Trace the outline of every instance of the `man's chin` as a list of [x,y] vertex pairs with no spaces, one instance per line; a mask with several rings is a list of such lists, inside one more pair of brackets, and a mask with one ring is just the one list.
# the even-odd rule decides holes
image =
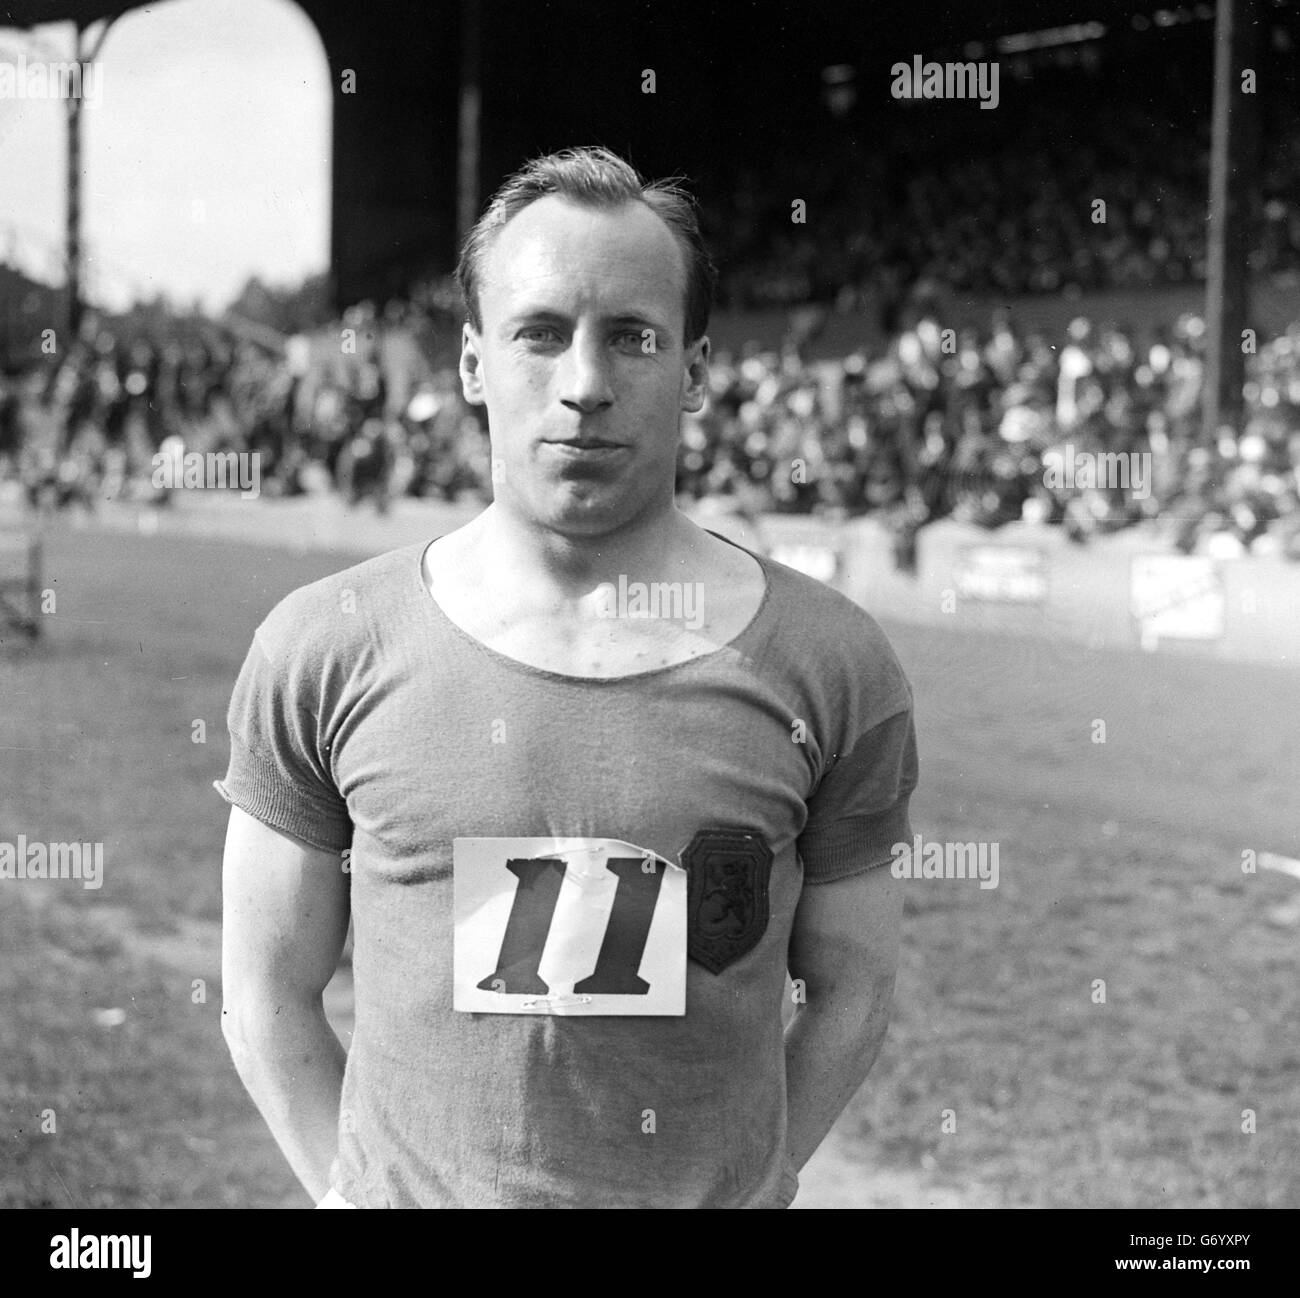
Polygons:
[[544,526],[562,535],[577,537],[588,537],[607,534],[622,529],[644,513],[648,502],[630,495],[622,484],[601,484],[565,482],[550,493],[538,515]]

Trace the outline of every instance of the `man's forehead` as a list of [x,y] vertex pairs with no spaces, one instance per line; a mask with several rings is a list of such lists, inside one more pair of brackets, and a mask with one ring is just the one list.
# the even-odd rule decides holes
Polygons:
[[638,303],[661,308],[668,303],[680,310],[686,276],[682,251],[668,226],[645,204],[635,200],[614,208],[592,207],[552,195],[531,203],[502,228],[485,252],[482,269],[482,288],[498,308],[512,309],[523,300],[536,300],[536,306],[560,309],[564,303],[595,305],[612,312],[634,311]]

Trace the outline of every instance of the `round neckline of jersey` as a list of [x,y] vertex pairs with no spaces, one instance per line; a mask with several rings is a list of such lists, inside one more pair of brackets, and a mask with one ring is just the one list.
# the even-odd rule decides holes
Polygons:
[[669,673],[707,663],[721,655],[739,652],[740,642],[749,636],[767,612],[773,586],[771,569],[765,557],[705,527],[708,533],[751,556],[759,565],[764,581],[764,589],[758,607],[740,631],[730,640],[707,653],[643,671],[613,676],[591,676],[562,673],[535,666],[494,649],[471,634],[447,614],[425,581],[424,562],[428,549],[442,538],[442,533],[417,547],[415,575],[424,604],[431,608],[434,618],[449,627],[453,634],[483,655],[506,668],[529,675],[567,684],[605,686],[624,685],[654,678]]

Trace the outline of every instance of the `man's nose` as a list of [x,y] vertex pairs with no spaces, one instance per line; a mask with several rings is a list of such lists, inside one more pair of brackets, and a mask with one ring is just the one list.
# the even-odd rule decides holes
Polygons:
[[598,340],[584,337],[580,334],[574,337],[561,362],[560,383],[560,398],[563,404],[584,414],[589,414],[613,403],[609,356]]

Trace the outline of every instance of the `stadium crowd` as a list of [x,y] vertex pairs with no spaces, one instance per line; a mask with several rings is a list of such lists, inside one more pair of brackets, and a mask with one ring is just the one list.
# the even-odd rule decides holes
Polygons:
[[[1141,346],[1126,332],[1076,319],[1061,339],[1023,332],[1003,313],[983,331],[947,329],[931,314],[923,314],[876,349],[861,348],[839,361],[806,360],[797,346],[715,353],[710,401],[699,415],[685,417],[679,459],[681,499],[724,498],[747,510],[816,513],[839,519],[874,513],[894,531],[900,565],[912,562],[917,529],[947,515],[990,529],[1020,518],[1062,525],[1076,541],[1146,521],[1181,551],[1281,553],[1300,560],[1300,325],[1262,345],[1251,361],[1244,422],[1207,446],[1201,438],[1202,323],[1190,315]],[[57,507],[117,496],[167,503],[171,495],[152,484],[153,456],[178,450],[256,452],[263,495],[334,491],[384,510],[398,496],[490,499],[491,465],[482,410],[464,403],[455,369],[431,366],[416,344],[412,308],[395,306],[381,314],[362,305],[315,341],[293,338],[284,352],[210,331],[203,337],[126,338],[101,322],[58,363],[0,379],[0,478],[18,482],[32,506]],[[1049,471],[1083,456],[1119,456],[1126,468],[1106,481]],[[359,340],[354,353],[339,350],[342,330]]]
[[[1202,321],[1186,315],[1164,331],[1096,327],[1081,317],[1059,336],[1043,336],[1003,313],[976,330],[945,327],[943,294],[1064,295],[1099,288],[1159,291],[1205,277],[1206,117],[1189,105],[1188,72],[1169,62],[1143,91],[1096,113],[1097,91],[1063,76],[1036,86],[1036,112],[910,117],[900,108],[866,148],[862,121],[828,121],[816,141],[774,138],[761,164],[723,156],[701,190],[703,227],[718,261],[720,310],[775,310],[794,322],[784,344],[715,352],[709,405],[684,421],[678,476],[682,499],[726,498],[748,509],[878,516],[894,530],[900,564],[911,563],[918,528],[949,515],[989,528],[1020,518],[1061,525],[1075,540],[1145,522],[1183,552],[1300,554],[1300,321],[1249,358],[1245,417],[1208,445],[1201,436]],[[289,339],[206,320],[91,320],[69,351],[0,368],[0,485],[43,508],[124,496],[168,502],[149,474],[154,455],[183,450],[257,452],[264,495],[333,491],[384,510],[396,497],[490,498],[491,468],[483,411],[463,402],[453,362],[459,310],[451,280],[431,280],[380,311],[366,303]],[[1284,96],[1271,101],[1259,222],[1251,233],[1251,269],[1300,281],[1300,115]],[[842,347],[836,361],[811,359],[812,329],[797,325],[799,315],[875,320],[874,343]],[[1052,465],[1081,456],[1115,456],[1132,467],[1127,486],[1054,476]],[[805,200],[807,221],[792,221],[792,200]],[[1105,220],[1093,220],[1095,199],[1105,199]]]

